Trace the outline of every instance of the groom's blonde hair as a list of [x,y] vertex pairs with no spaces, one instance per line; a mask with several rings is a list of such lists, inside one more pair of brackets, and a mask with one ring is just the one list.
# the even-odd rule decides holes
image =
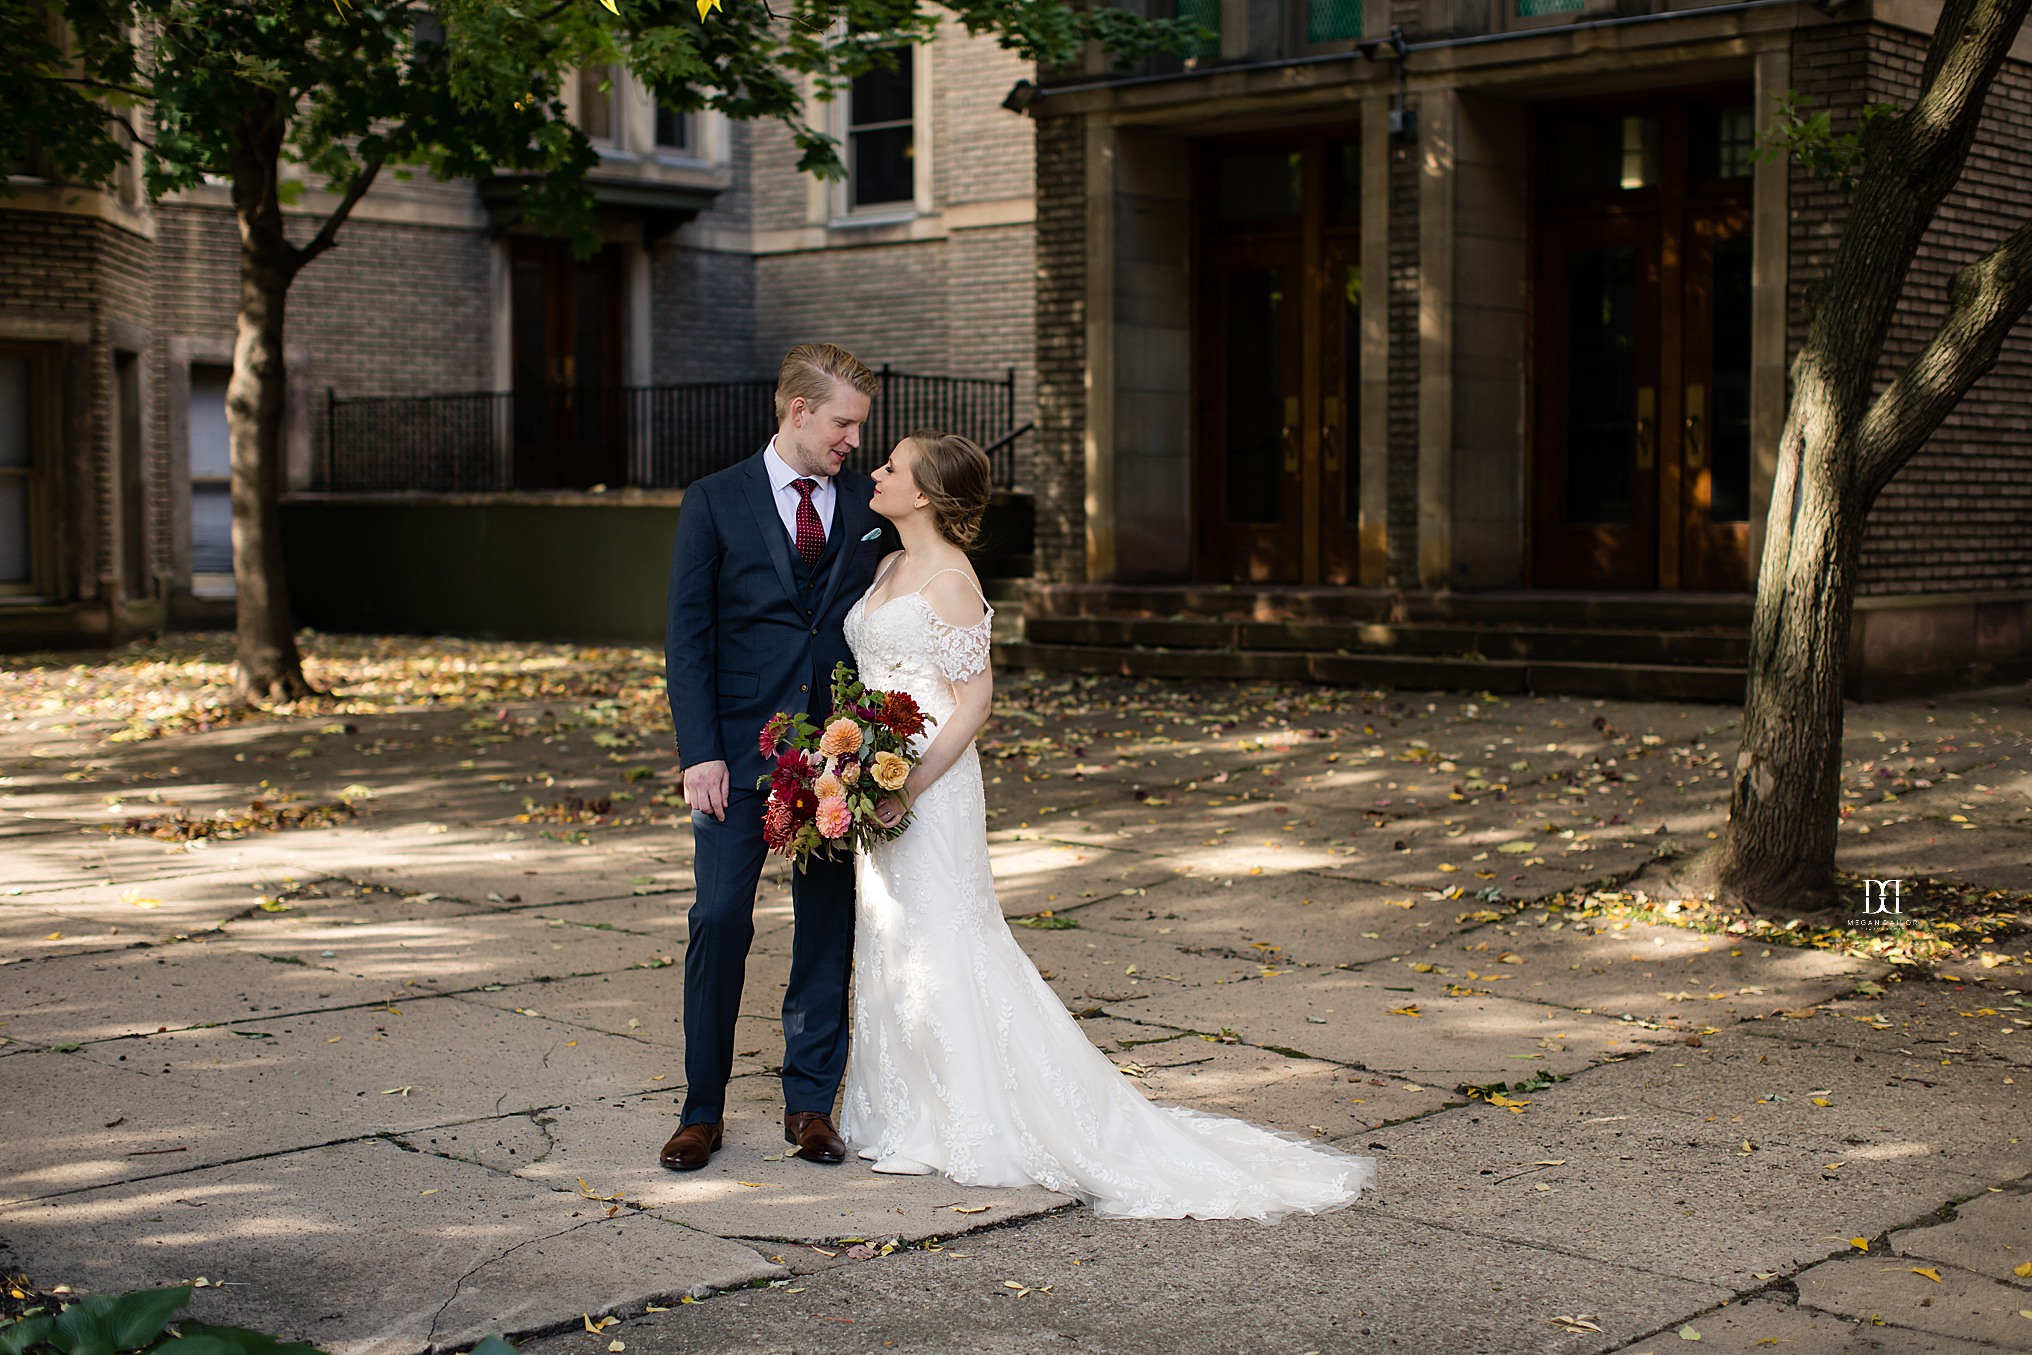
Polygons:
[[787,415],[792,401],[802,397],[810,408],[815,408],[833,398],[835,382],[845,384],[872,400],[879,392],[880,382],[873,372],[849,351],[832,343],[799,344],[790,349],[783,360],[774,397],[774,408],[779,424]]

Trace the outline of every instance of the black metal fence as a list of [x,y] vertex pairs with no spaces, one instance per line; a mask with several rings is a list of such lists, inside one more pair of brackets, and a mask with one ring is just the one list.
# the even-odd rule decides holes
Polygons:
[[[774,433],[773,379],[627,388],[559,388],[507,393],[469,393],[388,397],[327,397],[325,445],[317,466],[316,489],[347,492],[494,491],[517,489],[678,488],[755,453]],[[993,380],[906,373],[882,368],[882,388],[862,434],[862,465],[875,465],[911,429],[932,428],[968,435],[988,450],[998,488],[1016,485],[1018,442],[1032,424],[1017,425],[1015,371]]]

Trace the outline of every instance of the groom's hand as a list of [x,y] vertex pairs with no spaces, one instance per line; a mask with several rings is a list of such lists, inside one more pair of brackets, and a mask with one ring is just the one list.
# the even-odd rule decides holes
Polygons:
[[727,764],[723,761],[709,761],[686,767],[682,774],[683,798],[692,810],[711,814],[717,820],[724,821],[728,800],[730,780]]

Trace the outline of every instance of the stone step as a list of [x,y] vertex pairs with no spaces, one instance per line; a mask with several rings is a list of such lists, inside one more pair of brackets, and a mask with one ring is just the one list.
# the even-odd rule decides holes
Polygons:
[[1462,593],[1405,593],[1392,590],[1335,587],[1067,584],[1034,583],[1027,605],[1033,617],[1142,617],[1156,619],[1302,620],[1404,624],[1430,623],[1539,626],[1548,628],[1748,631],[1752,602],[1746,595],[1661,592],[1598,593],[1538,590]]
[[1394,654],[1509,660],[1741,668],[1747,662],[1748,635],[1741,631],[1563,627],[1430,622],[1397,624],[1355,621],[1269,621],[1218,619],[1157,619],[1127,616],[1070,617],[1028,616],[1022,639],[1045,645],[1188,649],[1297,650],[1331,655]]
[[1547,694],[1737,703],[1743,699],[1747,674],[1739,667],[1651,663],[1500,659],[1396,653],[1324,653],[1262,649],[1174,649],[1084,644],[1073,645],[1006,639],[993,647],[997,667],[1060,672],[1108,673],[1126,676],[1289,681],[1341,686]]

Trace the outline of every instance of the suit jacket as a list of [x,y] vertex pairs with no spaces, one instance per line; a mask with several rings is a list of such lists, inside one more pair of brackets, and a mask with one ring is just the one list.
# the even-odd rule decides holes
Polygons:
[[831,671],[837,662],[854,662],[843,632],[844,617],[867,587],[881,558],[901,545],[892,526],[868,507],[874,484],[869,476],[844,468],[834,479],[834,508],[823,555],[809,570],[795,549],[774,504],[762,454],[690,484],[683,498],[673,549],[666,637],[667,685],[681,767],[718,760],[728,763],[732,790],[751,790],[767,767],[758,746],[759,730],[778,711],[805,711],[818,720],[830,713]]

